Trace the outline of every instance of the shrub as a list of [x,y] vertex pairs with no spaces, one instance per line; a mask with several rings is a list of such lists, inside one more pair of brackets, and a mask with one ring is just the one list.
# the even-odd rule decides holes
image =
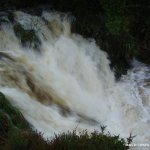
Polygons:
[[[77,150],[75,149],[84,150],[98,150],[96,149],[103,150],[125,150],[129,148],[124,145],[126,144],[124,139],[123,139],[118,136],[113,135],[113,136],[108,133],[106,134],[104,133],[105,127],[101,126],[101,132],[95,131],[90,134],[88,134],[87,130],[84,131],[79,134],[77,134],[75,130],[71,132],[59,134],[54,137],[50,139],[44,140],[43,138],[43,134],[39,132],[31,130],[31,127],[21,114],[18,109],[11,105],[9,102],[1,92],[0,94],[0,149],[3,150],[30,150],[28,149],[37,150]],[[132,142],[132,137],[130,134],[130,136],[127,140],[128,144]]]

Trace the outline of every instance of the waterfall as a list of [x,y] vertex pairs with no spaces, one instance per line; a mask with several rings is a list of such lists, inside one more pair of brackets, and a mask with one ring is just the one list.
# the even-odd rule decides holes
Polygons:
[[71,32],[71,22],[69,16],[63,13],[43,11],[40,17],[19,11],[16,11],[11,14],[14,19],[10,21],[9,13],[4,13],[1,17],[2,19],[0,27],[0,91],[5,94],[11,103],[19,109],[26,119],[33,127],[33,128],[44,133],[44,137],[49,137],[54,134],[76,129],[78,132],[86,129],[90,132],[94,130],[94,129],[99,130],[101,125],[106,125],[109,132],[113,134],[119,134],[123,137],[127,138],[131,132],[135,136],[136,134],[135,142],[146,142],[150,141],[150,73],[150,68],[143,64],[135,60],[133,63],[133,69],[129,70],[127,75],[122,76],[121,81],[115,81],[114,74],[109,65],[110,63],[107,54],[98,47],[93,39],[86,39],[79,35]]

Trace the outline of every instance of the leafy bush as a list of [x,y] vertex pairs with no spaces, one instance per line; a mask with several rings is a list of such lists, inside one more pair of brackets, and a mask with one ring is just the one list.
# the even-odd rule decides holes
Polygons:
[[[7,123],[8,121],[8,125],[14,126],[22,129],[26,129],[29,128],[29,124],[26,121],[23,116],[19,111],[19,110],[10,104],[10,103],[1,92],[0,95],[0,118],[2,117],[3,119],[8,120]],[[0,123],[2,123],[1,121]]]
[[[72,132],[68,131],[68,133],[64,133],[56,135],[53,138],[45,140],[43,138],[43,134],[39,132],[31,130],[31,127],[24,118],[17,108],[16,108],[9,103],[9,102],[1,92],[0,94],[0,149],[3,150],[30,150],[28,149],[37,150],[77,150],[75,149],[84,150],[98,150],[96,149],[103,150],[124,150],[128,149],[128,147],[124,145],[126,144],[125,140],[121,138],[118,136],[113,135],[113,136],[108,133],[106,134],[104,133],[105,127],[101,126],[101,132],[95,131],[93,132],[89,135],[86,129],[85,131],[79,133],[78,135],[75,130]],[[132,137],[130,134],[130,136],[127,140],[128,144],[132,142]]]
[[90,136],[87,132],[87,130],[85,130],[78,135],[77,136],[76,131],[65,133],[58,135],[56,135],[54,139],[51,142],[50,140],[51,149],[53,150],[57,149],[58,150],[74,150],[78,149],[83,150],[103,150],[125,150],[129,148],[125,146],[125,141],[118,136],[112,136],[109,134],[103,134],[105,133],[95,131],[91,133],[91,135]]

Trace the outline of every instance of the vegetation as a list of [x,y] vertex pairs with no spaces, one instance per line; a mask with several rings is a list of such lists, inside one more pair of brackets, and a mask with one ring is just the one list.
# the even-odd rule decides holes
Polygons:
[[[95,38],[97,42],[103,50],[107,51],[109,55],[111,62],[111,66],[115,71],[117,79],[121,74],[125,74],[128,68],[132,67],[129,62],[135,57],[139,58],[140,60],[146,62],[144,63],[149,63],[150,51],[150,45],[148,44],[150,40],[149,31],[150,33],[150,16],[148,15],[150,12],[150,4],[148,1],[122,0],[94,0],[96,1],[83,0],[82,2],[79,0],[66,1],[64,2],[60,0],[54,4],[55,8],[62,11],[66,11],[72,12],[73,15],[76,16],[76,20],[74,24],[74,31],[79,33],[87,37],[91,37]],[[141,47],[145,46],[145,49]]]
[[[0,0],[0,9],[9,12],[8,9],[22,9],[22,10],[31,8],[35,8],[39,5],[44,4],[44,5],[49,4],[53,9],[64,12],[70,13],[76,18],[72,23],[72,31],[80,34],[87,38],[94,38],[99,46],[104,50],[108,52],[111,62],[111,66],[115,71],[117,78],[126,73],[127,69],[131,67],[130,62],[134,56],[145,63],[150,64],[150,14],[150,1],[146,0],[139,1],[135,0],[93,0],[95,1],[87,0],[34,0],[30,1],[22,0]],[[120,150],[129,149],[125,145],[125,141],[118,136],[113,136],[109,134],[104,134],[103,130],[100,132],[95,131],[89,136],[85,130],[78,136],[75,131],[57,135],[51,140],[44,141],[42,133],[34,132],[29,124],[24,118],[17,108],[13,107],[7,100],[4,95],[0,92],[0,149],[5,150],[23,150],[34,149],[38,150],[55,149],[66,150],[73,149],[85,149]],[[14,23],[14,29],[16,34],[21,40],[21,45],[32,47],[38,50],[40,45],[40,41],[33,30],[24,30],[20,24]],[[127,140],[128,144],[132,141],[133,137],[131,135]],[[14,21],[13,16],[10,12],[9,16],[9,20]],[[0,18],[0,24],[7,21]]]
[[[0,93],[0,149],[3,150],[30,150],[28,149],[35,150],[77,150],[75,149],[84,150],[98,150],[96,149],[103,150],[126,150],[130,147],[125,146],[126,144],[125,140],[121,138],[118,136],[113,135],[113,136],[108,133],[106,134],[104,133],[105,127],[101,127],[101,132],[94,131],[91,135],[88,134],[86,130],[81,133],[77,136],[76,131],[55,135],[55,137],[50,140],[44,140],[43,138],[43,134],[32,130],[30,125],[28,123],[24,118],[17,108],[13,107],[8,101],[2,93]],[[128,144],[132,142],[133,137],[131,135],[127,140]]]
[[[150,64],[150,30],[150,1],[146,0],[139,1],[135,0],[93,0],[95,1],[87,0],[34,0],[30,1],[16,0],[6,0],[0,2],[0,8],[7,10],[9,6],[14,9],[14,7],[17,9],[31,8],[36,8],[36,6],[44,4],[46,8],[48,3],[53,9],[60,11],[72,13],[71,15],[75,16],[76,20],[72,24],[72,28],[73,32],[76,32],[86,37],[86,38],[91,37],[95,39],[102,49],[108,52],[111,62],[111,66],[115,71],[116,77],[120,77],[121,75],[126,73],[127,69],[131,67],[130,62],[134,56],[136,57],[145,63]],[[30,33],[33,35],[28,38],[32,40],[32,37],[37,41],[35,47],[39,46],[39,40],[35,38],[33,31],[27,31],[26,34],[23,34],[22,43],[28,44],[30,42],[26,42]],[[34,9],[39,15],[40,11],[38,9]],[[33,14],[33,9],[31,11]]]
[[65,2],[60,0],[53,4],[56,9],[63,11],[68,11],[72,13],[76,17],[76,21],[74,23],[74,31],[80,33],[86,37],[90,37],[95,38],[97,43],[99,44],[102,49],[108,52],[111,63],[111,67],[115,70],[116,76],[120,78],[121,74],[125,74],[128,68],[133,67],[129,65],[134,56],[138,58],[142,61],[150,64],[150,44],[149,46],[150,38],[150,15],[149,17],[150,11],[150,2],[145,0],[144,1],[126,0],[97,0],[93,1],[87,0],[70,0],[72,1],[66,0]]

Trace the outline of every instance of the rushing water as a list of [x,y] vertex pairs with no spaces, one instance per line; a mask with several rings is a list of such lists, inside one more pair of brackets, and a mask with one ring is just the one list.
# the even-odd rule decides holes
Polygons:
[[[43,12],[40,17],[34,16],[19,11],[13,13],[14,17],[13,23],[9,21],[7,14],[3,14],[3,20],[6,20],[1,24],[0,31],[0,91],[6,95],[12,104],[19,108],[23,115],[31,124],[34,128],[44,133],[45,137],[51,136],[55,133],[76,129],[78,131],[85,129],[92,131],[100,128],[100,125],[107,125],[107,130],[114,134],[121,134],[122,137],[128,137],[130,132],[131,134],[136,135],[135,142],[150,142],[150,68],[141,63],[134,61],[133,64],[134,68],[129,71],[127,75],[122,77],[120,81],[116,82],[113,73],[110,69],[107,54],[101,50],[92,39],[85,39],[81,36],[70,32],[70,23],[68,17],[64,14]],[[34,31],[40,42],[39,48],[33,48],[34,43],[25,44],[27,45],[22,47],[21,39],[17,37],[13,26],[20,24],[23,29],[30,31]]]

